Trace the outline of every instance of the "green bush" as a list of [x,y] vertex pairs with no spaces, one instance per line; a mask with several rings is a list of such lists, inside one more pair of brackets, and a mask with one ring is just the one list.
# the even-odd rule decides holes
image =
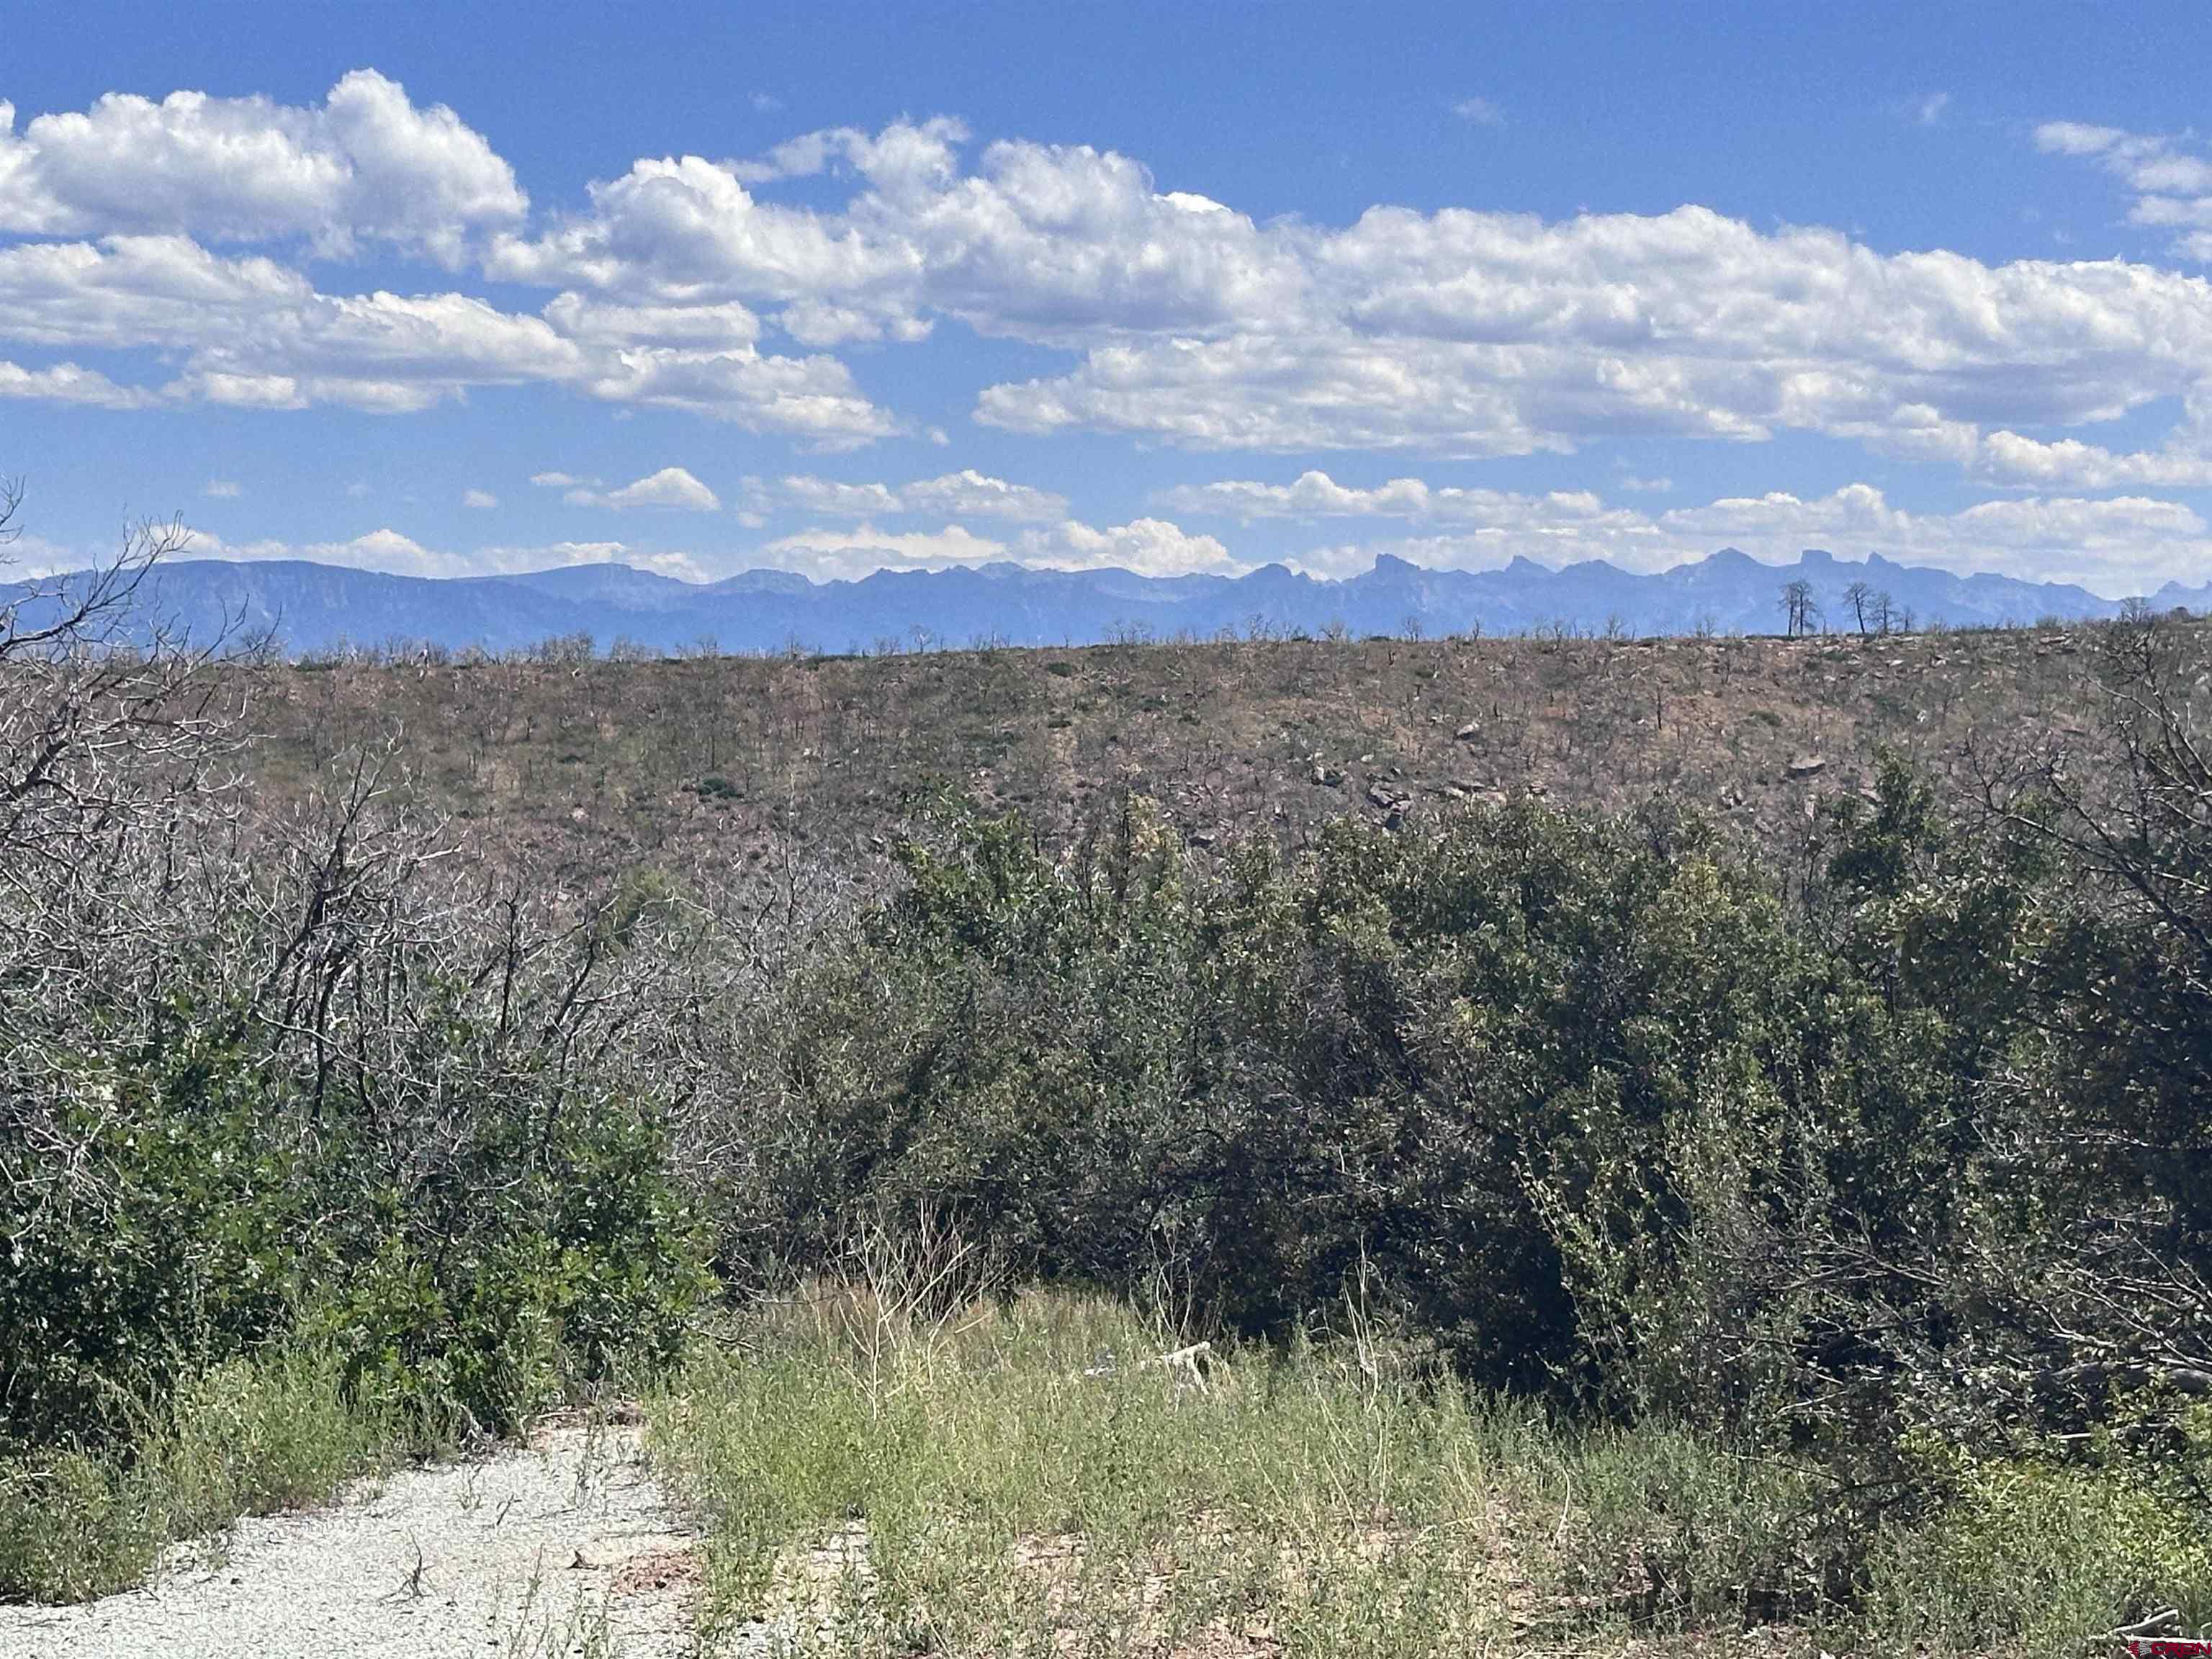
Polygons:
[[0,1230],[15,1243],[0,1259],[0,1431],[21,1441],[95,1438],[131,1427],[116,1413],[130,1401],[161,1391],[182,1370],[228,1359],[283,1327],[296,1298],[326,1267],[325,1244],[309,1224],[319,1199],[312,1151],[284,1130],[264,1077],[244,1052],[209,1038],[185,1009],[171,1011],[183,1035],[155,1053],[77,1062],[68,1091],[71,1103],[62,1126],[78,1150],[68,1184],[58,1191],[0,1188]]
[[[1614,1515],[1648,1571],[1651,1619],[1805,1615],[1919,1582],[1957,1600],[1980,1571],[2033,1584],[2038,1552],[2064,1566],[2053,1605],[2127,1608],[2154,1595],[2197,1607],[2197,1560],[2158,1513],[2203,1513],[2205,1485],[2087,1474],[2084,1451],[2134,1387],[2212,1374],[2200,1084],[2212,1015],[2197,949],[2186,800],[2128,840],[2099,843],[2063,774],[2029,769],[1979,818],[1945,811],[1929,783],[1886,756],[1869,800],[1832,803],[1814,819],[1788,896],[1697,816],[1662,803],[1603,821],[1522,801],[1399,826],[1340,823],[1295,854],[1259,841],[1199,862],[1148,804],[1128,799],[1056,855],[1018,821],[948,810],[897,849],[904,881],[849,937],[832,937],[753,1024],[737,1158],[714,1170],[718,1260],[744,1282],[841,1260],[856,1232],[951,1228],[1006,1275],[1108,1285],[1200,1327],[1285,1341],[1340,1306],[1349,1285],[1408,1343],[1480,1385],[1541,1393],[1642,1429]],[[1960,1445],[2012,1486],[1953,1481],[1915,1450],[1930,1435]],[[2027,1605],[1964,1599],[1960,1617],[2033,1632]],[[2001,1490],[2029,1499],[2033,1522],[2003,1523]],[[2151,1437],[2178,1432],[2171,1405],[2138,1426]],[[1688,1462],[1654,1460],[1676,1432]]]
[[[1717,1099],[1767,1125],[1727,1180],[1763,1222],[1787,1212],[1805,1158],[1850,1164],[1887,1122],[1919,1109],[1936,1072],[1923,1037],[1793,929],[1781,906],[1695,822],[1662,811],[1601,823],[1520,803],[1395,834],[1346,824],[1291,861],[1258,844],[1232,851],[1218,878],[1186,870],[1178,838],[1141,802],[1132,802],[1066,861],[1048,860],[1018,822],[957,817],[902,849],[907,885],[781,1010],[785,1104],[754,1117],[750,1165],[721,1199],[724,1264],[739,1274],[826,1257],[863,1216],[941,1214],[1018,1271],[1133,1287],[1158,1282],[1239,1331],[1281,1334],[1334,1299],[1354,1271],[1372,1273],[1401,1311],[1481,1381],[1528,1386],[1589,1373],[1593,1277],[1561,1249],[1644,1253],[1612,1293],[1632,1298],[1682,1267],[1686,1129]],[[1632,1170],[1650,1176],[1640,1198],[1622,1185]]]
[[377,1147],[343,1119],[309,1127],[249,1056],[199,1038],[210,1020],[188,1022],[179,1045],[85,1085],[78,1206],[46,1201],[5,1217],[18,1247],[0,1257],[0,1376],[8,1433],[21,1443],[107,1438],[130,1431],[125,1403],[164,1394],[175,1376],[232,1358],[289,1328],[302,1304],[355,1380],[382,1395],[406,1391],[419,1408],[461,1411],[489,1430],[508,1428],[569,1382],[608,1376],[620,1363],[669,1356],[704,1286],[685,1209],[669,1183],[662,1137],[649,1121],[612,1102],[586,1103],[545,1117],[527,1096],[473,1102],[436,1170],[394,1183]]
[[330,1277],[310,1327],[344,1355],[351,1377],[382,1397],[405,1396],[421,1411],[459,1410],[484,1430],[507,1431],[575,1384],[607,1379],[624,1366],[663,1364],[680,1347],[688,1316],[708,1287],[686,1210],[669,1185],[663,1141],[648,1123],[611,1106],[564,1115],[548,1133],[503,1120],[434,1186],[404,1197],[352,1186],[354,1210],[341,1220],[349,1244],[343,1268]]

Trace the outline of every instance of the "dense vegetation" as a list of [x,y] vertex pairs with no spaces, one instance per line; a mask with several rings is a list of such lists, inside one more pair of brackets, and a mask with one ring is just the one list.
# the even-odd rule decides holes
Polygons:
[[[1723,1597],[1739,1615],[1801,1615],[1864,1597],[1876,1548],[1899,1528],[1990,1527],[2081,1480],[2115,1504],[2114,1607],[2165,1595],[2207,1616],[2212,1373],[2206,1106],[2212,1047],[2212,793],[2202,752],[2203,668],[2146,622],[2102,638],[2109,696],[2096,750],[1987,750],[1974,797],[1944,800],[1894,758],[1881,763],[1874,801],[1834,799],[1790,897],[1675,803],[1598,820],[1524,800],[1391,832],[1342,823],[1294,858],[1259,839],[1201,871],[1144,804],[1132,800],[1069,855],[1048,856],[1018,820],[955,813],[900,849],[905,880],[752,1031],[749,1131],[714,1174],[721,1269],[732,1280],[828,1257],[857,1224],[952,1231],[1014,1277],[1103,1285],[1164,1304],[1192,1325],[1285,1341],[1358,1283],[1407,1343],[1456,1376],[1620,1421],[1673,1424],[1818,1474]],[[1686,1606],[1710,1600],[1686,1558]]]
[[683,965],[647,908],[473,869],[389,795],[374,757],[344,758],[325,794],[281,816],[253,812],[232,770],[240,735],[200,656],[180,642],[122,643],[131,591],[161,547],[144,541],[38,629],[0,623],[0,1592],[82,1594],[130,1578],[164,1537],[329,1485],[386,1447],[507,1429],[568,1386],[674,1349],[705,1283],[665,1152],[664,1121],[681,1079],[654,1065],[661,988]]
[[[1609,812],[1514,792],[1197,844],[1141,792],[1107,789],[1066,823],[942,799],[865,861],[665,860],[586,877],[448,837],[386,761],[357,745],[300,769],[278,805],[252,805],[232,770],[257,758],[228,699],[258,668],[214,668],[181,642],[125,647],[116,629],[147,544],[41,629],[0,636],[0,1591],[82,1595],[140,1572],[162,1537],[317,1493],[391,1449],[510,1428],[561,1392],[665,1370],[711,1295],[735,1306],[854,1264],[858,1240],[944,1260],[898,1318],[918,1321],[1038,1280],[1118,1296],[1175,1332],[1238,1345],[1251,1386],[1356,1305],[1364,1374],[1388,1377],[1391,1435],[1533,1401],[1563,1432],[1626,1434],[1607,1546],[1640,1563],[1642,1589],[1595,1602],[1650,1622],[1873,1620],[1888,1639],[2046,1641],[2053,1585],[2070,1616],[2212,1615],[2212,791],[2202,635],[2142,616],[2078,635],[2096,711],[1960,743],[1941,769],[1897,750],[1868,755],[1864,791],[1827,793],[1784,842],[1732,834],[1705,800],[1663,787]],[[740,1400],[784,1371],[690,1374],[709,1399]],[[896,1437],[836,1497],[869,1514]],[[793,1413],[846,1411],[835,1390],[790,1395]],[[1751,1504],[1722,1527],[1713,1492]]]

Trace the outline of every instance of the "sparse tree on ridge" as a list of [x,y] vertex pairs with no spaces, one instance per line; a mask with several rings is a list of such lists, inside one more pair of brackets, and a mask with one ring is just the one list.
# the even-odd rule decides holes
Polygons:
[[1796,578],[1785,584],[1782,589],[1781,607],[1785,613],[1785,636],[1795,639],[1812,634],[1821,612],[1812,584],[1807,579]]
[[1876,592],[1870,584],[1862,579],[1851,582],[1845,589],[1844,599],[1851,609],[1855,623],[1861,635],[1865,636],[1871,631],[1870,622],[1875,612]]

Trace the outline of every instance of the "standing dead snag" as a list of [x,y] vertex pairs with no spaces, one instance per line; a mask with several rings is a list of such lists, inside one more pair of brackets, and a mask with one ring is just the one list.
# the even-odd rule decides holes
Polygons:
[[[227,821],[236,711],[218,706],[218,688],[204,670],[223,641],[194,642],[145,615],[141,601],[149,572],[186,542],[181,526],[146,524],[132,531],[106,562],[84,572],[31,580],[0,608],[0,1187],[16,1218],[0,1249],[19,1238],[55,1205],[100,1204],[82,1155],[88,1094],[63,1058],[80,1054],[88,1018],[116,1010],[127,1027],[143,1008],[159,1013],[172,965],[161,944],[161,915],[191,902],[200,872],[186,845],[202,824],[218,838]],[[0,483],[0,549],[17,538],[21,484]]]
[[1812,582],[1799,577],[1785,584],[1781,592],[1780,607],[1784,614],[1786,635],[1792,639],[1808,636],[1813,633],[1822,615]]

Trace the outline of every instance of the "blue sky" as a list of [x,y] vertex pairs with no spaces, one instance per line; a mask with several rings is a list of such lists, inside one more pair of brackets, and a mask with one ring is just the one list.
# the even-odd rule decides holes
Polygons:
[[205,554],[314,558],[439,575],[617,557],[694,578],[770,564],[822,577],[965,561],[1231,572],[1273,559],[1346,575],[1385,550],[1437,566],[1601,558],[1652,569],[1731,544],[1778,561],[1807,546],[2079,582],[2112,595],[2212,575],[2212,152],[2197,134],[2212,19],[2199,5],[1371,5],[155,6],[94,3],[16,11],[0,87],[0,470],[28,481],[23,565],[76,563],[137,515],[182,516]]

